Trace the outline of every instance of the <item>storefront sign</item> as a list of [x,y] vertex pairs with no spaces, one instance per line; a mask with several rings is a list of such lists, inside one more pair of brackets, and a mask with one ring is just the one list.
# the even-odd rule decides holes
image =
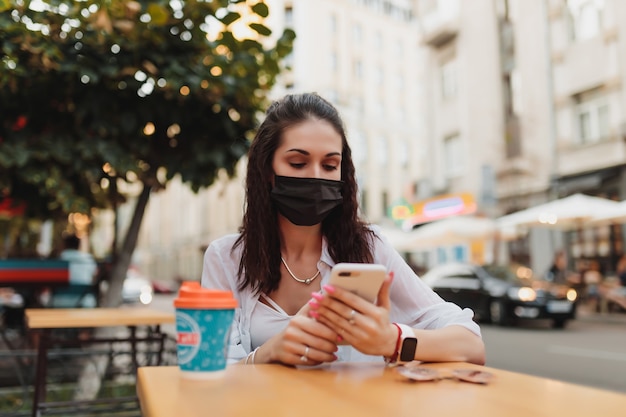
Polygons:
[[414,226],[452,216],[464,214],[472,214],[476,212],[477,206],[475,199],[470,193],[453,194],[440,196],[419,202],[412,205],[412,215],[405,218],[402,224],[402,228],[406,230],[411,230]]

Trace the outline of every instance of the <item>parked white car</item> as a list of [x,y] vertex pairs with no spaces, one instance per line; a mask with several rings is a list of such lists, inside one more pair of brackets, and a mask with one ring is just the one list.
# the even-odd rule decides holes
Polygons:
[[139,302],[142,304],[147,305],[151,303],[153,298],[153,287],[151,281],[134,268],[129,268],[123,285],[122,294],[122,298],[125,303],[134,303]]

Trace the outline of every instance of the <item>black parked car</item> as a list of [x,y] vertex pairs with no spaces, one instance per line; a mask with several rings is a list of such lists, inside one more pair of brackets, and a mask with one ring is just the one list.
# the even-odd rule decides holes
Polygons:
[[501,325],[515,324],[520,319],[551,319],[554,328],[563,328],[569,320],[575,318],[577,294],[575,290],[569,286],[556,284],[533,277],[530,269],[522,266],[503,266],[495,265],[479,266],[463,263],[450,263],[434,267],[422,276],[423,281],[445,300],[473,310],[477,321],[483,321]]

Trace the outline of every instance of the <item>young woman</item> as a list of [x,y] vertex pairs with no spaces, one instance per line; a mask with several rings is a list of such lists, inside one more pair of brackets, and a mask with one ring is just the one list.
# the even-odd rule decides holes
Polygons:
[[[229,362],[313,365],[336,361],[380,361],[395,362],[399,360],[444,361],[464,361],[483,364],[485,360],[484,345],[472,311],[444,301],[422,282],[376,228],[359,219],[355,172],[342,121],[336,109],[317,94],[298,94],[284,97],[270,106],[249,151],[246,184],[247,204],[240,233],[226,236],[212,242],[205,253],[202,278],[202,286],[233,291],[239,302],[231,335]],[[339,262],[384,264],[389,274],[380,291],[375,305],[349,292],[327,284],[332,267]]]

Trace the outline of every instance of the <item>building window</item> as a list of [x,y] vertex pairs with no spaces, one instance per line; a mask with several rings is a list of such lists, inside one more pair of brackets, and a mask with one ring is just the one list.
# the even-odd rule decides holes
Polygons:
[[376,31],[375,35],[374,36],[374,48],[378,50],[380,50],[383,48],[383,44],[382,35],[380,31]]
[[437,254],[437,263],[439,264],[443,264],[447,262],[448,262],[447,252],[446,248],[439,247],[438,246],[436,250]]
[[360,44],[362,40],[362,29],[360,24],[356,22],[353,26],[353,41],[356,45],[360,45]]
[[444,140],[444,164],[445,162],[444,170],[446,178],[451,178],[456,177],[462,174],[464,169],[462,144],[460,136],[457,134],[448,136]]
[[337,29],[338,27],[337,22],[337,18],[335,14],[332,14],[331,13],[329,22],[330,32],[334,34],[335,33],[337,33]]
[[388,163],[388,146],[387,139],[383,136],[379,136],[377,140],[377,161],[380,166],[383,166]]
[[330,67],[331,71],[336,72],[337,72],[338,66],[338,62],[337,53],[335,52],[331,52],[330,55]]
[[522,109],[522,104],[521,106],[522,99],[521,95],[522,91],[521,84],[521,78],[518,70],[514,70],[511,72],[510,79],[511,100],[512,112],[514,114],[520,114]]
[[293,69],[294,65],[294,56],[293,51],[283,58],[283,63],[287,69]]
[[364,180],[363,182],[359,182],[360,198],[360,202],[359,206],[362,213],[367,213],[368,209],[367,198],[367,191],[366,186]]
[[596,36],[600,33],[602,26],[602,17],[605,4],[604,0],[567,0],[567,4],[570,22],[570,35],[573,40],[583,40],[592,38]]
[[363,77],[363,66],[361,61],[359,60],[355,60],[354,63],[354,74],[357,79],[361,80]]
[[385,107],[382,100],[380,99],[375,101],[372,105],[374,114],[382,118],[385,116]]
[[405,82],[404,77],[401,73],[398,73],[395,78],[395,85],[397,90],[401,92],[402,91],[404,91],[405,86]]
[[364,101],[362,97],[355,97],[354,100],[354,107],[356,110],[358,115],[363,115],[365,112],[365,106]]
[[350,145],[352,153],[352,157],[354,164],[358,167],[362,167],[365,165],[367,158],[367,143],[364,134],[358,130],[354,130],[350,139]]
[[610,109],[606,97],[597,89],[575,96],[576,105],[575,114],[575,124],[577,136],[577,142],[582,144],[594,143],[609,139],[610,130],[609,123]]
[[395,159],[400,165],[400,166],[404,168],[408,166],[409,156],[409,152],[408,145],[406,140],[398,139],[396,145],[396,153],[397,155]]
[[288,6],[289,7],[285,7],[285,27],[289,28],[293,28],[293,8]]
[[382,194],[381,198],[382,208],[383,213],[387,213],[388,212],[389,204],[389,196],[387,191],[383,191]]
[[455,59],[451,59],[441,65],[440,70],[441,94],[443,99],[447,100],[451,99],[455,97],[457,93],[457,78],[456,61]]
[[381,86],[383,85],[384,73],[382,67],[378,66],[374,68],[374,74],[375,84],[379,86]]
[[402,40],[400,39],[398,39],[395,44],[395,54],[397,59],[401,61],[404,59],[404,44]]
[[404,123],[407,120],[406,115],[404,108],[400,108],[397,113],[398,117],[398,122]]
[[339,101],[339,97],[337,91],[333,89],[332,89],[327,92],[327,97],[328,101],[329,101],[335,105],[337,105]]
[[421,0],[420,4],[419,5],[419,12],[422,14],[427,14],[436,12],[438,9],[438,0]]

